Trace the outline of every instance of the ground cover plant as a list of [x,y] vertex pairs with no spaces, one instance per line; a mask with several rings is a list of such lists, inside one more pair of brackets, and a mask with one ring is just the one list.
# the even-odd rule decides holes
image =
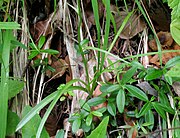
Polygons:
[[126,137],[130,138],[141,137],[152,137],[175,138],[180,136],[179,106],[180,84],[180,49],[179,26],[180,22],[179,17],[179,0],[112,0],[78,0],[74,1],[70,0],[2,0],[0,3],[0,52],[1,78],[0,85],[1,89],[0,102],[0,109],[2,112],[0,115],[0,138],[9,137],[21,137],[25,138],[30,137],[44,138],[53,137],[59,138],[74,137],[102,138],[107,137]]

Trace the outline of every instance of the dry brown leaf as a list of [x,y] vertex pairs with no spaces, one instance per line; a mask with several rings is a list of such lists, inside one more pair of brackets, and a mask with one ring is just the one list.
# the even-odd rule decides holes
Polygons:
[[180,97],[180,82],[174,82],[172,86],[176,94]]
[[[170,33],[168,32],[164,32],[160,31],[162,32],[157,33],[157,35],[161,44],[162,51],[163,50],[180,50],[180,46],[172,42],[174,42],[174,41]],[[162,56],[162,63],[165,64],[172,58],[176,56],[179,56],[180,54],[180,52],[175,52],[171,53],[163,53]],[[158,55],[153,55],[155,56],[149,56],[150,62],[151,63],[157,65],[155,66],[160,66],[159,58]],[[154,39],[150,41],[149,42],[149,48],[153,51],[158,51],[157,45],[155,39]]]
[[[136,35],[140,32],[142,32],[146,26],[145,22],[141,20],[140,15],[139,15],[135,13],[135,14],[132,15],[125,26],[121,34],[120,33],[120,38],[125,39],[130,39]],[[120,28],[125,18],[128,14],[127,12],[123,11],[118,11],[116,6],[112,5],[111,4],[111,9],[114,13],[114,18],[116,23],[117,31]]]
[[68,64],[64,61],[66,60],[60,59],[59,59],[55,61],[52,61],[51,68],[52,66],[55,70],[55,72],[52,72],[49,70],[46,71],[46,75],[50,78],[51,77],[53,77],[53,79],[61,77],[66,71],[68,68]]

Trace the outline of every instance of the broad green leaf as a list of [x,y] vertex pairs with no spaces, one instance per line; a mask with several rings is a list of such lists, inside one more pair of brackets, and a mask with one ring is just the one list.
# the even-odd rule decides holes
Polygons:
[[81,125],[81,119],[79,118],[77,119],[74,121],[73,120],[72,127],[72,132],[75,133],[77,132]]
[[148,102],[144,104],[137,116],[138,118],[142,116],[148,112],[151,108],[151,102]]
[[164,111],[161,106],[160,107],[158,102],[152,102],[152,104],[154,108],[161,117],[165,120],[166,120],[166,115]]
[[178,63],[180,63],[180,56],[177,56],[171,59],[166,63],[165,68],[169,68],[177,64]]
[[114,103],[112,102],[108,102],[107,109],[109,113],[113,116],[117,115],[116,114],[116,107]]
[[[31,138],[35,136],[36,136],[39,125],[41,121],[41,119],[39,115],[37,113],[26,125],[25,124],[23,128],[22,126],[22,137],[25,138]],[[29,106],[25,106],[23,110],[22,116],[25,117],[32,109],[33,108]],[[46,130],[45,129],[44,127],[42,133],[41,138],[49,138],[49,136]]]
[[131,67],[124,75],[123,73],[122,79],[122,83],[125,84],[131,79],[137,70],[137,68],[138,67],[135,66]]
[[179,18],[180,18],[180,13],[179,15],[180,11],[180,8],[179,10],[180,5],[180,1],[178,0],[168,0],[168,4],[172,10],[171,15],[171,19],[173,20]]
[[89,126],[90,126],[92,122],[93,116],[92,114],[89,114],[86,119],[86,125]]
[[15,22],[0,22],[0,29],[20,29],[20,24],[19,24]]
[[180,77],[180,63],[178,63],[168,71],[165,75],[169,76],[170,77]]
[[37,105],[32,109],[31,110],[28,114],[27,113],[25,117],[24,115],[24,117],[19,123],[16,128],[16,132],[17,131],[21,128],[29,121],[44,107],[51,102],[54,98],[58,96],[58,94],[57,96],[58,92],[55,92],[51,94],[45,98]]
[[116,104],[119,112],[122,113],[123,113],[125,105],[125,93],[123,89],[120,89],[116,97]]
[[10,99],[15,96],[22,90],[24,86],[24,82],[16,80],[9,80],[8,83],[9,87],[8,92],[8,99]]
[[51,55],[55,54],[59,54],[59,51],[51,49],[43,49],[45,50],[40,50],[40,52],[45,53],[51,54]]
[[176,18],[171,22],[170,27],[170,31],[172,36],[177,44],[180,45],[180,34],[179,36],[180,32],[180,18]]
[[147,74],[144,79],[147,80],[153,80],[162,76],[163,74],[163,70],[151,68],[150,67],[147,71]]
[[20,120],[20,119],[17,114],[9,110],[8,109],[7,119],[7,123],[6,136],[9,136],[15,133],[16,127]]
[[82,122],[82,127],[80,128],[82,128],[84,132],[89,132],[91,128],[91,126],[87,126],[85,121]]
[[91,113],[95,116],[100,117],[104,115],[100,112],[98,111],[92,111]]
[[125,88],[135,97],[143,101],[148,101],[148,97],[147,96],[143,91],[136,87],[131,85],[126,85]]
[[93,130],[89,136],[86,138],[105,138],[106,137],[107,127],[109,121],[109,117],[107,117],[109,116],[105,117],[95,130]]
[[106,100],[106,98],[102,97],[97,97],[93,98],[89,100],[88,100],[87,104],[90,106],[96,106],[100,104],[105,102]]
[[55,138],[64,138],[64,130],[62,129],[60,130],[56,133],[56,134]]
[[45,36],[41,36],[38,43],[38,49],[41,49],[44,44],[46,40]]

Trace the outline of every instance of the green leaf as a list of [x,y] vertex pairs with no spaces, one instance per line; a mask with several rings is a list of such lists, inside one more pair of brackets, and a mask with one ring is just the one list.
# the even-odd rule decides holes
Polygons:
[[15,22],[0,22],[0,29],[20,29],[20,24],[19,24]]
[[120,113],[123,113],[125,105],[125,93],[123,89],[120,89],[116,97],[116,102],[118,110]]
[[166,115],[164,111],[161,106],[160,107],[158,102],[152,102],[152,104],[154,108],[161,117],[165,120],[166,120]]
[[102,97],[97,97],[93,98],[89,100],[88,100],[87,104],[90,106],[96,106],[100,104],[105,102],[106,100],[106,98]]
[[20,120],[20,119],[17,114],[9,110],[8,109],[7,123],[6,136],[9,136],[15,133],[16,127]]
[[8,83],[9,87],[8,92],[8,99],[10,99],[15,96],[22,90],[24,86],[24,82],[16,80],[9,80]]
[[24,117],[19,123],[17,126],[16,131],[17,131],[21,128],[30,120],[44,107],[51,102],[54,98],[58,96],[58,94],[57,96],[58,92],[55,92],[51,94],[45,98],[37,105],[32,109],[31,110],[28,114],[27,113],[25,117],[24,115]]
[[101,117],[104,115],[100,112],[98,111],[93,111],[91,112],[94,116]]
[[143,101],[147,101],[146,102],[148,101],[148,97],[147,96],[143,91],[136,87],[131,85],[126,85],[125,88],[135,97]]
[[165,68],[169,68],[176,65],[178,63],[180,63],[180,56],[177,56],[171,59],[166,63]]
[[147,71],[147,74],[144,79],[147,80],[153,80],[162,76],[163,74],[163,70],[153,68],[149,68]]
[[102,121],[95,130],[93,130],[89,136],[86,138],[105,138],[106,137],[107,127],[109,121],[109,117],[107,115],[107,117],[102,120]]
[[17,47],[19,46],[20,47],[24,49],[27,49],[27,47],[23,44],[20,42],[16,40],[11,40],[11,44]]
[[131,66],[132,66],[139,69],[144,70],[144,66],[140,63],[137,61],[133,61],[131,62]]
[[81,125],[81,119],[79,118],[77,119],[74,121],[73,120],[72,127],[72,132],[75,133],[78,131]]
[[28,59],[31,59],[38,55],[40,53],[37,51],[32,51],[30,55],[29,54]]
[[120,89],[120,85],[118,84],[113,84],[115,85],[110,85],[107,89],[107,91],[108,93],[119,90]]
[[38,49],[41,49],[44,44],[46,40],[45,36],[41,36],[38,43]]
[[92,122],[93,116],[92,114],[89,114],[86,119],[86,125],[89,126],[90,126]]
[[113,116],[117,115],[116,114],[116,107],[114,103],[112,102],[108,102],[107,109],[109,113]]
[[40,50],[40,52],[45,53],[52,54],[50,55],[59,54],[59,51],[51,49],[43,49],[45,50]]
[[180,1],[178,0],[168,0],[168,4],[172,10],[171,15],[172,20],[176,19],[180,17],[180,13],[179,15],[180,11],[180,7],[179,9],[180,5]]
[[85,110],[90,112],[91,110],[90,106],[86,103],[85,103],[83,107],[84,110],[85,108]]
[[[22,137],[27,138],[31,138],[35,136],[36,136],[37,131],[40,123],[41,121],[41,119],[39,115],[37,113],[26,125],[25,124],[23,128],[22,126]],[[25,106],[23,110],[22,116],[24,117],[25,116],[32,110],[32,107],[28,106]],[[42,133],[41,138],[49,138],[49,136],[46,130],[45,129],[44,127]]]
[[138,118],[142,116],[148,112],[151,108],[151,102],[148,102],[144,104],[137,116]]
[[172,36],[177,44],[180,45],[180,34],[179,36],[180,32],[180,18],[176,18],[173,20],[172,21],[170,25],[170,31]]
[[123,73],[122,80],[122,84],[126,84],[133,76],[137,70],[137,68],[138,67],[135,66],[131,67],[124,75]]
[[160,108],[169,113],[174,114],[175,114],[175,110],[174,112],[173,108],[170,107],[170,105],[168,106],[164,104],[158,103],[156,103]]
[[168,71],[165,75],[171,77],[180,77],[180,63],[178,63]]
[[152,130],[154,126],[154,116],[152,111],[150,110],[149,109],[145,115],[145,122],[148,122],[152,124],[153,125],[148,126],[149,129]]
[[64,130],[62,129],[60,130],[56,133],[56,134],[55,138],[64,138]]

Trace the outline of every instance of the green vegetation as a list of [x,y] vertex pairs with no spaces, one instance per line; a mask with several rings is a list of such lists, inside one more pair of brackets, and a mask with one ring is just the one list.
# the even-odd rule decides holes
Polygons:
[[[151,135],[176,138],[180,136],[180,123],[179,119],[180,99],[180,82],[180,54],[177,54],[164,62],[164,54],[169,53],[173,54],[180,52],[178,49],[171,49],[163,50],[162,43],[166,38],[160,39],[148,14],[141,0],[135,0],[132,7],[132,2],[124,0],[115,0],[113,4],[108,0],[102,0],[102,2],[95,0],[86,3],[79,0],[73,1],[54,1],[49,4],[45,3],[45,7],[49,7],[49,9],[42,9],[48,13],[39,22],[34,20],[28,23],[34,27],[28,27],[27,17],[37,19],[38,17],[31,17],[27,12],[28,10],[32,12],[31,6],[36,4],[37,1],[28,1],[25,5],[24,1],[18,0],[4,0],[0,2],[0,36],[0,62],[1,66],[0,89],[1,89],[0,96],[0,138],[10,136],[28,138],[26,137],[46,138],[50,137],[49,131],[45,125],[50,116],[56,108],[64,108],[63,104],[68,107],[60,113],[54,113],[60,114],[64,114],[63,118],[59,115],[57,122],[53,125],[58,125],[60,118],[64,122],[65,118],[69,123],[56,129],[53,135],[58,138],[67,137],[69,131],[72,136],[81,136],[91,138],[97,137],[102,138],[109,136],[112,137],[143,137]],[[163,2],[168,4],[171,9],[171,24],[170,26],[171,34],[177,45],[180,44],[179,30],[180,22],[179,1],[168,0]],[[129,36],[125,40],[120,35],[125,32],[129,25],[130,30],[134,23],[132,19],[137,13],[139,21],[141,16],[147,25],[135,35]],[[143,46],[149,41],[145,37],[149,37],[149,40],[152,34],[157,46],[157,51],[145,51]],[[143,59],[154,55],[159,59],[158,64],[152,65],[143,63]],[[123,8],[126,12],[121,19],[120,8],[119,2],[123,4]],[[126,55],[115,54],[123,52],[123,48],[131,51]],[[91,12],[83,8],[83,4],[92,6]],[[121,20],[121,24],[117,24],[116,13]],[[150,31],[149,34],[141,34],[143,29],[145,33],[148,27]],[[132,38],[132,42],[136,42],[135,48],[130,47]],[[51,76],[48,71],[57,73]],[[90,13],[94,20],[88,17]],[[18,17],[19,12],[23,17]],[[16,7],[16,11],[10,11]],[[58,83],[57,87],[52,83]],[[145,40],[141,43],[143,36]],[[42,14],[40,9],[38,14]],[[121,49],[119,45],[124,45]],[[67,74],[71,76],[69,80]],[[48,83],[53,86],[48,87]],[[69,61],[65,60],[68,56]],[[49,83],[54,79],[56,81]],[[45,110],[44,114],[41,110]]]

